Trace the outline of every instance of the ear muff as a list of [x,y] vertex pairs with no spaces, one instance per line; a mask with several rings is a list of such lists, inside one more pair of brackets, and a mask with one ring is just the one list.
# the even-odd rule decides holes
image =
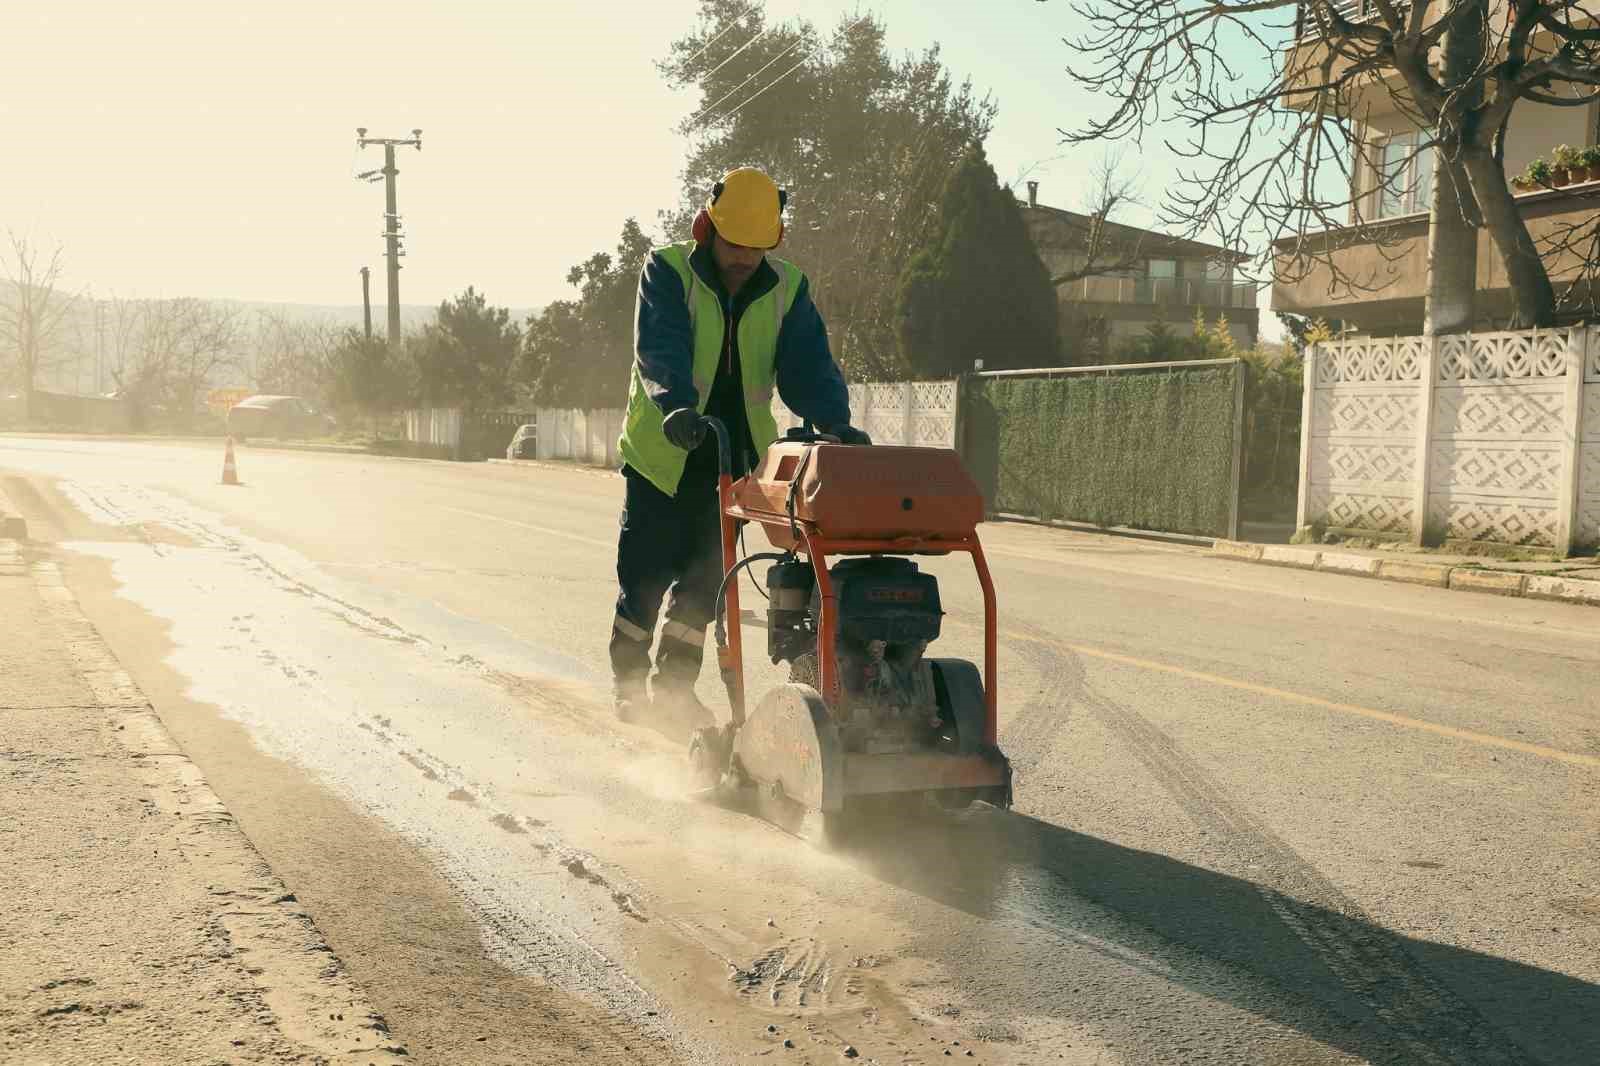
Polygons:
[[723,193],[725,186],[724,182],[718,181],[713,185],[710,199],[705,207],[702,207],[695,217],[691,227],[691,236],[697,244],[705,244],[710,241],[714,228],[709,212],[709,206],[717,201]]

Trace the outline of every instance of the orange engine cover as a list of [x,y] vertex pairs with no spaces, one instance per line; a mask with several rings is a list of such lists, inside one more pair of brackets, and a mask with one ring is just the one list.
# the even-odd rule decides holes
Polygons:
[[936,448],[818,444],[780,441],[769,448],[759,468],[733,486],[734,506],[738,516],[763,524],[773,544],[782,548],[795,547],[789,527],[788,504],[793,483],[800,480],[794,495],[794,518],[813,527],[820,536],[830,540],[917,540],[960,541],[971,537],[984,515],[984,498],[954,450]]

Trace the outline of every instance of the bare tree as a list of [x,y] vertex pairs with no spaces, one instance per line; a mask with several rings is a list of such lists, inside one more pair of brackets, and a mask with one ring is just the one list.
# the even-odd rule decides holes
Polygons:
[[259,310],[257,314],[254,332],[249,341],[250,366],[249,374],[254,387],[262,391],[307,397],[320,396],[329,384],[331,355],[340,332],[328,322],[295,318],[279,310]]
[[24,419],[32,415],[38,375],[52,357],[55,342],[76,301],[76,296],[61,290],[58,285],[63,267],[62,247],[58,244],[46,258],[27,238],[8,232],[8,250],[0,254],[10,291],[0,295],[0,349],[12,358],[22,390]]
[[238,312],[224,305],[191,298],[146,301],[141,308],[135,345],[128,360],[111,372],[140,419],[159,403],[169,405],[179,425],[187,425],[194,417],[203,390],[207,389],[220,371],[233,366],[240,333]]
[[1081,227],[1081,256],[1075,256],[1071,267],[1052,273],[1051,282],[1057,286],[1099,275],[1124,273],[1141,265],[1147,253],[1144,246],[1149,231],[1119,222],[1118,216],[1140,202],[1140,184],[1137,177],[1128,173],[1124,166],[1126,152],[1118,150],[1106,151],[1092,166],[1086,191],[1083,197],[1084,221]]
[[[1074,5],[1091,29],[1069,44],[1082,60],[1068,69],[1081,84],[1111,99],[1110,115],[1063,133],[1069,143],[1140,136],[1158,123],[1172,119],[1186,134],[1164,145],[1183,161],[1180,179],[1160,208],[1165,221],[1229,247],[1244,247],[1265,239],[1285,242],[1276,263],[1280,280],[1299,281],[1318,268],[1331,271],[1335,288],[1374,289],[1384,281],[1380,271],[1358,276],[1341,270],[1332,254],[1344,242],[1393,249],[1395,237],[1374,225],[1376,200],[1411,189],[1411,160],[1380,156],[1372,128],[1373,116],[1396,112],[1421,133],[1409,154],[1438,154],[1442,181],[1463,180],[1472,194],[1462,202],[1489,231],[1508,276],[1513,303],[1512,325],[1551,325],[1558,311],[1551,277],[1507,184],[1503,159],[1506,131],[1519,101],[1582,107],[1600,97],[1600,33],[1583,0],[1441,0],[1430,3],[1365,0],[1360,17],[1350,0],[1084,0]],[[1444,37],[1470,27],[1477,50],[1448,73],[1436,60]]]
[[135,361],[142,342],[147,302],[113,295],[103,301],[102,315],[105,332],[104,340],[108,374],[120,386],[122,376],[127,374],[130,362]]

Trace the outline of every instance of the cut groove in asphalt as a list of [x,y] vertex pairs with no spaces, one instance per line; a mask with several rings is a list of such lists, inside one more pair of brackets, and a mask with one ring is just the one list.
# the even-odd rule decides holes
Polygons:
[[1041,654],[1044,675],[1069,678],[1070,705],[1086,709],[1123,740],[1134,755],[1197,823],[1233,842],[1234,847],[1250,854],[1254,889],[1274,915],[1331,971],[1348,991],[1376,1015],[1399,1048],[1388,1049],[1387,1060],[1397,1064],[1427,1063],[1436,1066],[1523,1066],[1534,1061],[1469,1004],[1431,976],[1360,907],[1295,850],[1229,796],[1211,774],[1143,716],[1091,690],[1080,668],[1052,649],[1054,641],[1032,637]]
[[1278,700],[1378,721],[1403,728],[1589,768],[1600,768],[1600,757],[1550,747],[1427,721],[1395,713],[1332,700],[1316,696],[1128,655],[1092,646],[1063,641],[1021,630],[1012,629],[1002,632],[1003,639],[1026,642],[1149,671],[1157,672]]

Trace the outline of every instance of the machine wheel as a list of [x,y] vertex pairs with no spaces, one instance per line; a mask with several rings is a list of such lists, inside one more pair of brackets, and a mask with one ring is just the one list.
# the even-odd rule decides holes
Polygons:
[[983,742],[983,733],[987,712],[981,673],[976,665],[965,660],[949,659],[932,659],[932,663],[939,710],[945,725],[940,745],[947,750],[968,754],[980,752]]

